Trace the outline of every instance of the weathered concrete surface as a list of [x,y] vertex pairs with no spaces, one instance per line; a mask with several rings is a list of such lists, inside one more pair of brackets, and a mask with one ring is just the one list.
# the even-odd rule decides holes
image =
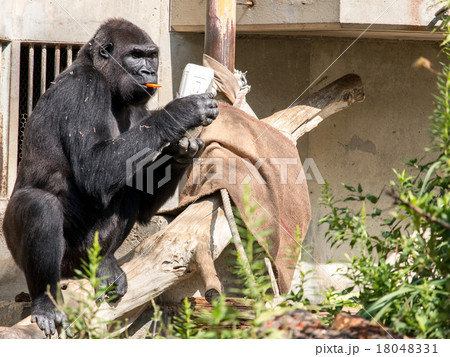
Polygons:
[[[415,70],[410,66],[420,55],[429,58],[438,69],[439,42],[408,41],[360,40],[335,62],[320,80],[307,91],[308,86],[350,46],[351,40],[327,38],[269,37],[239,36],[236,45],[236,58],[237,68],[248,72],[247,76],[252,89],[247,98],[250,105],[261,118],[283,109],[293,102],[300,94],[317,90],[344,74],[357,72],[362,78],[366,92],[366,101],[329,118],[312,131],[301,138],[298,144],[301,159],[312,158],[324,179],[328,181],[337,196],[346,195],[341,182],[351,185],[361,184],[370,192],[376,194],[394,178],[392,167],[401,169],[405,157],[421,157],[429,141],[428,129],[429,123],[428,117],[432,114],[436,77],[425,70]],[[342,261],[349,248],[331,249],[324,239],[325,226],[317,227],[318,220],[328,212],[318,202],[322,186],[316,182],[314,173],[310,170],[312,180],[308,180],[312,210],[312,221],[304,244],[311,249],[311,256],[304,250],[302,268],[305,272],[312,268],[321,279],[311,280],[307,285],[309,296],[314,300],[314,293],[331,285],[342,287],[349,282],[336,276],[331,277],[342,264],[338,262],[327,264],[330,259]],[[172,63],[174,83],[179,81],[182,69],[187,62],[201,63],[203,34],[179,34],[172,35]],[[390,198],[382,197],[381,207],[389,210],[392,205]]]
[[[428,118],[433,112],[433,99],[432,94],[436,92],[436,77],[428,71],[412,69],[411,65],[418,57],[423,56],[431,60],[435,68],[439,68],[438,63],[439,43],[391,41],[379,41],[365,40],[358,42],[335,63],[326,74],[327,78],[320,85],[324,85],[345,73],[351,72],[360,74],[365,86],[366,100],[346,111],[336,114],[301,139],[306,141],[307,146],[303,156],[313,158],[323,176],[337,195],[342,197],[347,193],[340,183],[354,186],[359,183],[371,193],[378,194],[383,187],[388,188],[390,180],[395,178],[392,168],[403,169],[404,158],[422,157],[430,138],[428,131],[430,122]],[[321,188],[315,181],[308,181],[312,206],[312,220],[305,244],[313,247],[312,257],[302,255],[306,260],[314,263],[317,268],[334,259],[342,260],[348,249],[343,248],[339,250],[331,249],[324,239],[325,226],[317,227],[317,221],[327,213],[326,209],[318,204]],[[317,39],[311,43],[310,82],[314,81],[319,74],[327,67],[350,45],[350,41],[343,40]],[[335,279],[331,279],[326,268],[321,268],[316,271],[321,278],[313,284],[319,284],[321,288],[338,283]],[[379,205],[388,211],[393,207],[391,198],[384,195]],[[380,228],[371,226],[375,233]]]
[[[302,33],[308,36],[327,36],[356,37],[366,30],[365,37],[419,39],[434,39],[440,35],[429,33],[430,27],[439,22],[433,14],[443,5],[437,0],[307,0],[301,1],[281,0],[256,1],[254,7],[238,6],[237,25],[238,34],[248,33],[257,34],[287,34]],[[185,0],[172,0],[171,25],[176,31],[187,32],[203,32],[206,14],[205,9],[206,0],[195,1]]]
[[417,30],[421,27],[428,27],[435,16],[435,14],[443,5],[440,0],[369,0],[363,1],[359,0],[340,0],[340,22],[343,24],[371,24],[375,23],[375,27],[382,27],[386,26],[395,29]]
[[[267,0],[263,1],[256,1],[255,7],[237,6],[237,29],[240,31],[249,31],[254,32],[286,29],[327,28],[327,25],[333,24],[339,22],[339,0],[305,0],[301,1],[289,0]],[[171,26],[178,31],[204,31],[206,15],[206,0],[193,1],[187,0],[173,0],[171,7]]]
[[12,39],[20,39],[26,41],[37,41],[83,43],[90,39],[95,31],[106,18],[119,16],[129,20],[144,28],[156,41],[159,37],[160,29],[160,7],[164,5],[164,1],[142,1],[136,0],[128,1],[112,0],[102,0],[95,2],[95,6],[86,7],[86,2],[65,0],[52,1],[38,0],[0,0],[0,37],[6,37]]
[[[278,110],[285,108],[290,105],[308,84],[310,60],[310,41],[306,39],[287,37],[262,38],[247,36],[239,36],[236,45],[236,67],[243,72],[247,71],[247,80],[252,87],[248,99],[255,113],[261,118],[271,115]],[[203,34],[173,33],[171,39],[173,80],[174,84],[173,89],[177,92],[185,64],[190,63],[201,64],[203,49]],[[281,89],[277,86],[283,83],[286,85]]]

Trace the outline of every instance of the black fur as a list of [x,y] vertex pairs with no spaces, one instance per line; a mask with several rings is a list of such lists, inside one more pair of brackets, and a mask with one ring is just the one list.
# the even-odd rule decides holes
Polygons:
[[[92,245],[94,234],[98,230],[104,258],[99,276],[111,276],[103,283],[117,286],[112,293],[122,297],[127,291],[126,278],[113,255],[129,233],[135,222],[148,222],[151,217],[171,194],[189,162],[203,146],[201,140],[183,138],[183,134],[192,127],[209,124],[218,115],[217,102],[206,95],[198,95],[175,99],[162,110],[148,112],[145,105],[156,89],[144,87],[144,83],[157,83],[158,48],[143,30],[123,19],[112,19],[102,25],[92,39],[84,45],[74,63],[60,75],[38,102],[26,125],[22,159],[13,193],[5,214],[4,229],[7,244],[16,262],[24,271],[32,300],[32,318],[47,335],[55,333],[55,325],[61,322],[62,316],[56,313],[50,299],[44,294],[49,284],[51,292],[56,297],[57,284],[61,277],[72,277],[82,258],[86,259],[86,249]],[[153,153],[168,143],[172,144],[162,152],[173,157],[156,172],[154,182],[158,182],[158,175],[164,175],[166,166],[170,165],[172,180],[158,190],[151,196],[126,185],[126,160],[147,147]]]

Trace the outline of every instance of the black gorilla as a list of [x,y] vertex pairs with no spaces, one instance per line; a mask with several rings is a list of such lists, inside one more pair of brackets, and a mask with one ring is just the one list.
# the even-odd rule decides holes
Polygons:
[[[47,335],[55,333],[55,323],[61,323],[62,315],[56,312],[51,301],[45,293],[48,284],[54,297],[60,277],[72,277],[82,258],[86,259],[86,249],[92,245],[95,232],[99,232],[103,259],[99,277],[110,276],[104,283],[117,286],[112,293],[122,297],[127,291],[126,278],[113,255],[137,221],[145,224],[173,192],[187,165],[203,146],[202,140],[183,137],[187,130],[197,126],[210,124],[218,114],[217,102],[207,95],[195,95],[173,100],[163,109],[149,113],[144,106],[157,89],[144,86],[149,83],[157,83],[158,48],[143,30],[123,19],[112,19],[103,24],[91,40],[83,46],[73,64],[60,75],[39,101],[28,121],[25,133],[23,153],[14,190],[5,214],[4,229],[7,244],[16,262],[24,271],[32,300],[32,318]],[[150,195],[127,185],[126,160],[147,148],[153,153],[164,148],[163,152],[172,158],[157,170],[152,181],[156,184],[169,166],[172,180]]]

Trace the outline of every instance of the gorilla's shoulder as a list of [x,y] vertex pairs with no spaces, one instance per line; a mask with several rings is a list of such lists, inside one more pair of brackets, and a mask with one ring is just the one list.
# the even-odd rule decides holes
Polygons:
[[[60,74],[50,88],[43,95],[44,99],[47,103],[52,105],[61,104],[65,105],[71,102],[79,102],[94,97],[101,98],[105,101],[104,105],[108,105],[109,91],[110,91],[108,83],[103,75],[91,65],[83,63],[78,63],[74,62],[72,65]],[[61,102],[60,98],[64,98],[65,100]]]
[[107,85],[106,78],[92,65],[84,63],[74,63],[59,75],[55,81],[55,85],[66,85],[75,86],[79,85],[83,86],[102,85],[102,84]]

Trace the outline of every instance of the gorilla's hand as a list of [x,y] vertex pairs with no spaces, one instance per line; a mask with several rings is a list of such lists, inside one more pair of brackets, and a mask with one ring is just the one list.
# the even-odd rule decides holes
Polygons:
[[205,146],[204,142],[199,138],[192,138],[184,137],[176,144],[174,144],[169,147],[169,154],[172,155],[174,160],[179,164],[184,166],[192,163],[194,157],[198,155]]
[[212,123],[212,122],[218,115],[218,102],[213,98],[211,94],[200,94],[198,95],[192,95],[185,97],[175,99],[166,106],[165,110],[169,113],[171,117],[177,121],[177,125],[183,128],[184,132],[194,127],[201,126],[206,126]]

